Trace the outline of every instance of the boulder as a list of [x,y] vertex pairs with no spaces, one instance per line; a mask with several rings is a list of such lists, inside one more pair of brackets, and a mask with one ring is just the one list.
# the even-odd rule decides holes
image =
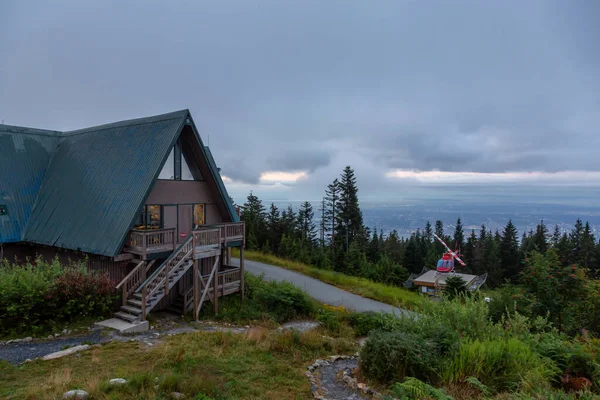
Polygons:
[[89,398],[89,396],[87,392],[83,390],[71,390],[69,391],[64,393],[63,396],[64,399],[83,400],[85,400]]

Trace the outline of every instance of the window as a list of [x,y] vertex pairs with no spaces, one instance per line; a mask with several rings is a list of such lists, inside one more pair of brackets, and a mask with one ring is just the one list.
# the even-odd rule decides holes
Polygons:
[[159,175],[158,179],[169,180],[195,180],[199,181],[203,180],[199,169],[195,162],[190,149],[185,149],[183,148],[181,139],[179,139],[171,150],[171,151]]
[[193,229],[197,229],[201,227],[200,226],[205,224],[205,205],[203,204],[195,204],[193,207]]
[[162,229],[162,205],[145,205],[134,227],[136,229]]
[[174,155],[174,149],[172,149],[168,157],[158,178],[159,179],[173,180],[175,178],[174,161],[175,156]]

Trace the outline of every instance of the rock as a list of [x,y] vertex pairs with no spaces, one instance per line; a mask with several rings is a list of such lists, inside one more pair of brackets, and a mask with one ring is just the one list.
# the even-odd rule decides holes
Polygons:
[[4,343],[6,344],[10,344],[14,342],[14,340],[8,340],[8,341]]
[[33,360],[29,358],[24,361],[25,363],[30,362],[34,361]]
[[22,338],[22,342],[30,342],[34,339],[31,337],[27,337],[23,339]]
[[185,395],[183,393],[177,392],[171,392],[171,397],[173,397],[175,399],[181,399],[185,398]]
[[67,329],[63,329],[62,333],[65,334],[67,334]]
[[113,378],[115,379],[111,379],[109,382],[110,385],[122,385],[127,383],[127,381],[125,379],[121,378]]
[[54,336],[55,337],[57,337],[61,335],[59,333],[55,333]]
[[76,353],[76,352],[89,349],[92,346],[86,345],[78,345],[80,346],[75,346],[71,348],[57,352],[49,354],[41,358],[45,361],[58,358],[66,356],[72,354]]
[[64,399],[85,400],[88,399],[89,396],[87,392],[83,390],[71,390],[69,391],[64,393],[63,396]]
[[367,385],[363,383],[358,383],[357,386],[358,389],[366,393],[368,389]]
[[51,339],[55,338],[54,337],[53,335],[50,335],[46,338]]

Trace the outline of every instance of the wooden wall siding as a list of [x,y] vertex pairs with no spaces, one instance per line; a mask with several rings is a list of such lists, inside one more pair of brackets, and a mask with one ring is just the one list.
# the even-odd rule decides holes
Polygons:
[[220,199],[212,194],[206,181],[186,181],[164,180],[156,180],[145,204],[174,204],[197,203],[216,204]]
[[27,259],[34,260],[38,255],[48,262],[52,261],[57,256],[60,263],[66,265],[85,261],[87,256],[86,268],[91,271],[108,274],[111,280],[115,281],[115,285],[119,282],[133,269],[134,265],[129,261],[114,262],[111,258],[87,253],[47,246],[41,246],[18,243],[3,245],[3,256],[11,262],[15,261],[19,264],[25,264]]

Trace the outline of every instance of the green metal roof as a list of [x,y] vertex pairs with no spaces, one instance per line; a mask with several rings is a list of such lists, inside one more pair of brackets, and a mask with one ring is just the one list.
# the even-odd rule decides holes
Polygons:
[[[29,215],[24,215],[19,219],[21,228],[21,241],[43,244],[109,256],[114,256],[119,253],[136,214],[147,197],[170,151],[186,123],[193,123],[187,109],[177,112],[151,117],[126,121],[63,133],[49,132],[46,137],[56,141],[47,167],[36,176],[44,176],[38,191],[32,192],[31,197],[35,202]],[[220,192],[225,190],[213,160],[209,161],[211,171]],[[226,199],[228,213],[233,211],[226,191],[220,195]],[[4,146],[0,143],[0,154],[4,160]],[[42,166],[44,159],[40,156],[38,163]],[[233,221],[237,217],[234,211],[231,216]],[[25,160],[16,160],[19,164]]]
[[52,155],[58,143],[60,132],[38,130],[4,125],[0,125],[0,206],[5,209],[0,216],[0,243],[17,242],[21,240],[26,222],[29,218],[35,202],[36,197]]

